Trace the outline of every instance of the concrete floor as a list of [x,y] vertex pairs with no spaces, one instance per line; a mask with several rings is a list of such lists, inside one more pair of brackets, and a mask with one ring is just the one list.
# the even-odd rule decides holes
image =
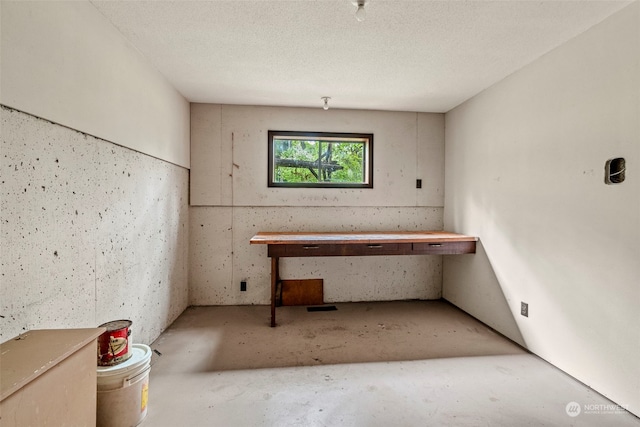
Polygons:
[[[500,426],[640,426],[640,420],[544,361],[530,354],[476,320],[444,301],[394,302],[336,304],[337,311],[309,312],[303,307],[278,308],[278,328],[268,327],[269,308],[264,306],[204,307],[189,308],[150,346],[162,355],[154,355],[150,378],[148,415],[142,425],[165,426],[419,426],[427,425]],[[582,412],[576,416],[568,415],[567,407],[579,408]]]

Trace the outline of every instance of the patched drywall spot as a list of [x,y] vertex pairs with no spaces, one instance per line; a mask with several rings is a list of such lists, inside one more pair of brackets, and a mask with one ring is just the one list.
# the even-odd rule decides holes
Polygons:
[[2,107],[2,154],[0,166],[2,173],[2,290],[0,339],[4,341],[28,329],[43,328],[92,327],[108,321],[123,318],[132,319],[135,342],[150,343],[187,305],[188,197],[188,170],[35,117]]

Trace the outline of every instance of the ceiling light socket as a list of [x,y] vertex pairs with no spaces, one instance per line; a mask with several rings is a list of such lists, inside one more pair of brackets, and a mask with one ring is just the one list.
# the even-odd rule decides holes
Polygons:
[[330,97],[325,96],[320,98],[324,101],[323,106],[323,108],[325,111],[329,109],[328,101],[332,98]]
[[364,21],[366,18],[366,13],[365,6],[366,0],[351,0],[352,4],[357,7],[355,14],[356,19],[359,23],[360,22]]

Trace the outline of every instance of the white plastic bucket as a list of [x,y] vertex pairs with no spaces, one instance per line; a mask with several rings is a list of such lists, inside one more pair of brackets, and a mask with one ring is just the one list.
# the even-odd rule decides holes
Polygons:
[[149,374],[151,367],[150,362],[152,353],[149,346],[142,344],[133,344],[130,358],[115,366],[97,367],[97,427],[130,427],[138,425],[143,420],[147,413]]

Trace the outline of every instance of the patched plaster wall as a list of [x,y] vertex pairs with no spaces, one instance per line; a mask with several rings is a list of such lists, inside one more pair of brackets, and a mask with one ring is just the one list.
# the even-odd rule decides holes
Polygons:
[[186,308],[188,297],[188,170],[111,143],[18,111],[2,107],[1,206],[1,297],[0,340],[4,341],[29,329],[93,327],[105,322],[122,318],[131,319],[134,342],[150,343]]

